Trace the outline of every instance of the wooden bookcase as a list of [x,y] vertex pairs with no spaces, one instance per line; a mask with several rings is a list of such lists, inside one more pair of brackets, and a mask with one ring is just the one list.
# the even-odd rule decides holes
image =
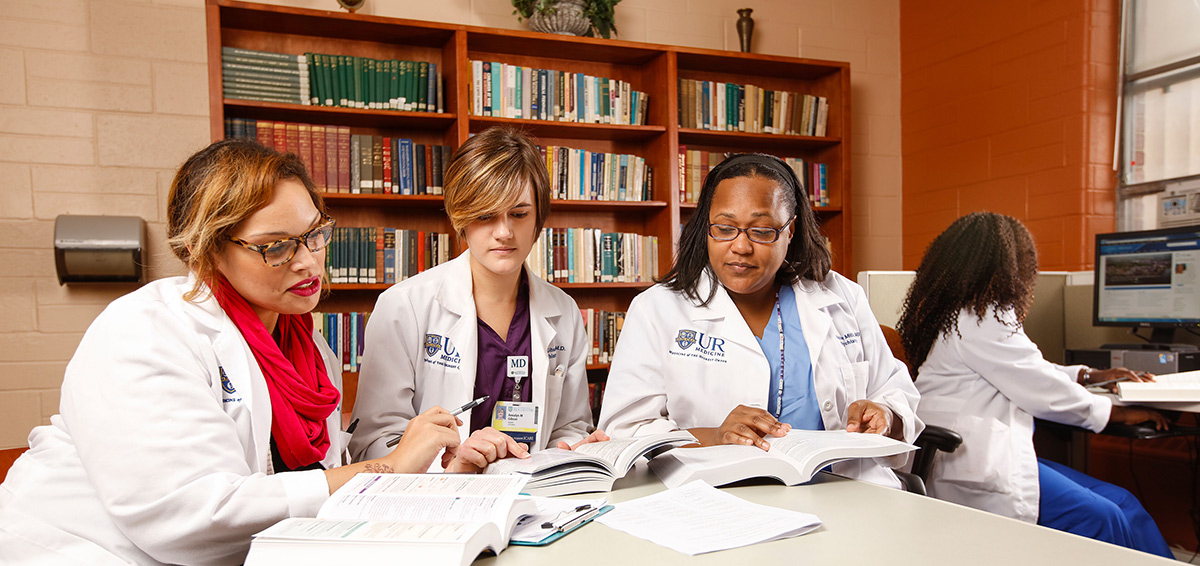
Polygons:
[[[851,266],[849,109],[850,105],[849,65],[844,63],[495,29],[218,0],[206,0],[211,134],[214,140],[224,137],[224,118],[232,117],[351,126],[352,133],[407,137],[418,143],[458,146],[474,133],[499,124],[514,125],[537,137],[539,144],[639,155],[654,169],[651,202],[554,201],[547,226],[598,229],[658,236],[659,277],[670,268],[681,224],[689,219],[695,206],[681,203],[677,153],[681,145],[706,151],[763,152],[824,163],[828,166],[829,206],[814,209],[833,250],[833,269],[843,272]],[[368,110],[256,102],[222,98],[221,46],[296,54],[315,52],[434,62],[443,70],[445,113]],[[468,109],[471,86],[471,59],[582,73],[627,81],[650,96],[646,125],[589,124],[473,116]],[[830,105],[826,137],[794,136],[686,129],[678,126],[678,78],[740,83],[827,97]],[[325,199],[340,226],[388,226],[451,233],[454,255],[464,250],[443,211],[441,196],[329,194]],[[651,283],[559,284],[583,308],[625,311],[633,297]],[[319,311],[370,311],[383,285],[335,285]]]

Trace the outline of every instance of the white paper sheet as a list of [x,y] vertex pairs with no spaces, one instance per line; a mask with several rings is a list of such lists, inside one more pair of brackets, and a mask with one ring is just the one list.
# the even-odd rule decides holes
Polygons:
[[614,510],[595,520],[607,526],[689,555],[695,555],[801,535],[816,529],[821,525],[820,519],[814,515],[752,503],[698,481],[680,487],[616,505]]

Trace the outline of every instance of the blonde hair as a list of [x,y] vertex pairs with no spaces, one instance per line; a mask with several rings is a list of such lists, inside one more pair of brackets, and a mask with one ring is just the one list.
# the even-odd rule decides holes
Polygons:
[[305,185],[318,211],[325,212],[323,200],[299,158],[293,154],[282,154],[250,140],[231,139],[216,142],[191,156],[180,168],[171,184],[168,200],[167,242],[171,250],[196,276],[196,285],[183,296],[188,301],[198,300],[205,284],[212,284],[217,273],[216,256],[236,226],[270,202],[275,188],[280,181],[291,179]]
[[532,185],[535,203],[536,231],[540,232],[549,213],[550,201],[550,183],[547,168],[539,149],[529,137],[516,129],[498,126],[490,128],[468,139],[453,155],[446,174],[444,199],[446,210],[452,225],[460,238],[465,237],[465,227],[485,216],[504,213],[519,202],[526,184]]

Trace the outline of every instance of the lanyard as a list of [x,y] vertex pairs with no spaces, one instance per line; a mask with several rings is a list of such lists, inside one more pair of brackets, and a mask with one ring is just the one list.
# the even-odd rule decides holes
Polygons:
[[784,357],[785,341],[784,330],[782,322],[781,302],[777,294],[776,308],[777,314],[777,324],[779,339],[780,361],[780,371],[776,394],[776,412],[775,417],[778,418],[782,415],[782,410],[784,386]]

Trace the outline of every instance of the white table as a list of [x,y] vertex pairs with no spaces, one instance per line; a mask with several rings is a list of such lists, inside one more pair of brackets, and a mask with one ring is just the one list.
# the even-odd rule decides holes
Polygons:
[[[621,566],[648,564],[712,564],[754,566],[778,564],[855,566],[932,565],[977,566],[993,564],[1024,566],[1043,565],[1131,566],[1175,563],[1162,558],[925,497],[821,473],[813,484],[791,487],[767,483],[721,488],[752,502],[811,513],[823,520],[823,527],[812,533],[794,538],[696,556],[682,554],[594,522],[545,547],[509,547],[499,556],[476,560],[476,565]],[[642,462],[607,496],[612,504],[648,495],[666,489]]]

